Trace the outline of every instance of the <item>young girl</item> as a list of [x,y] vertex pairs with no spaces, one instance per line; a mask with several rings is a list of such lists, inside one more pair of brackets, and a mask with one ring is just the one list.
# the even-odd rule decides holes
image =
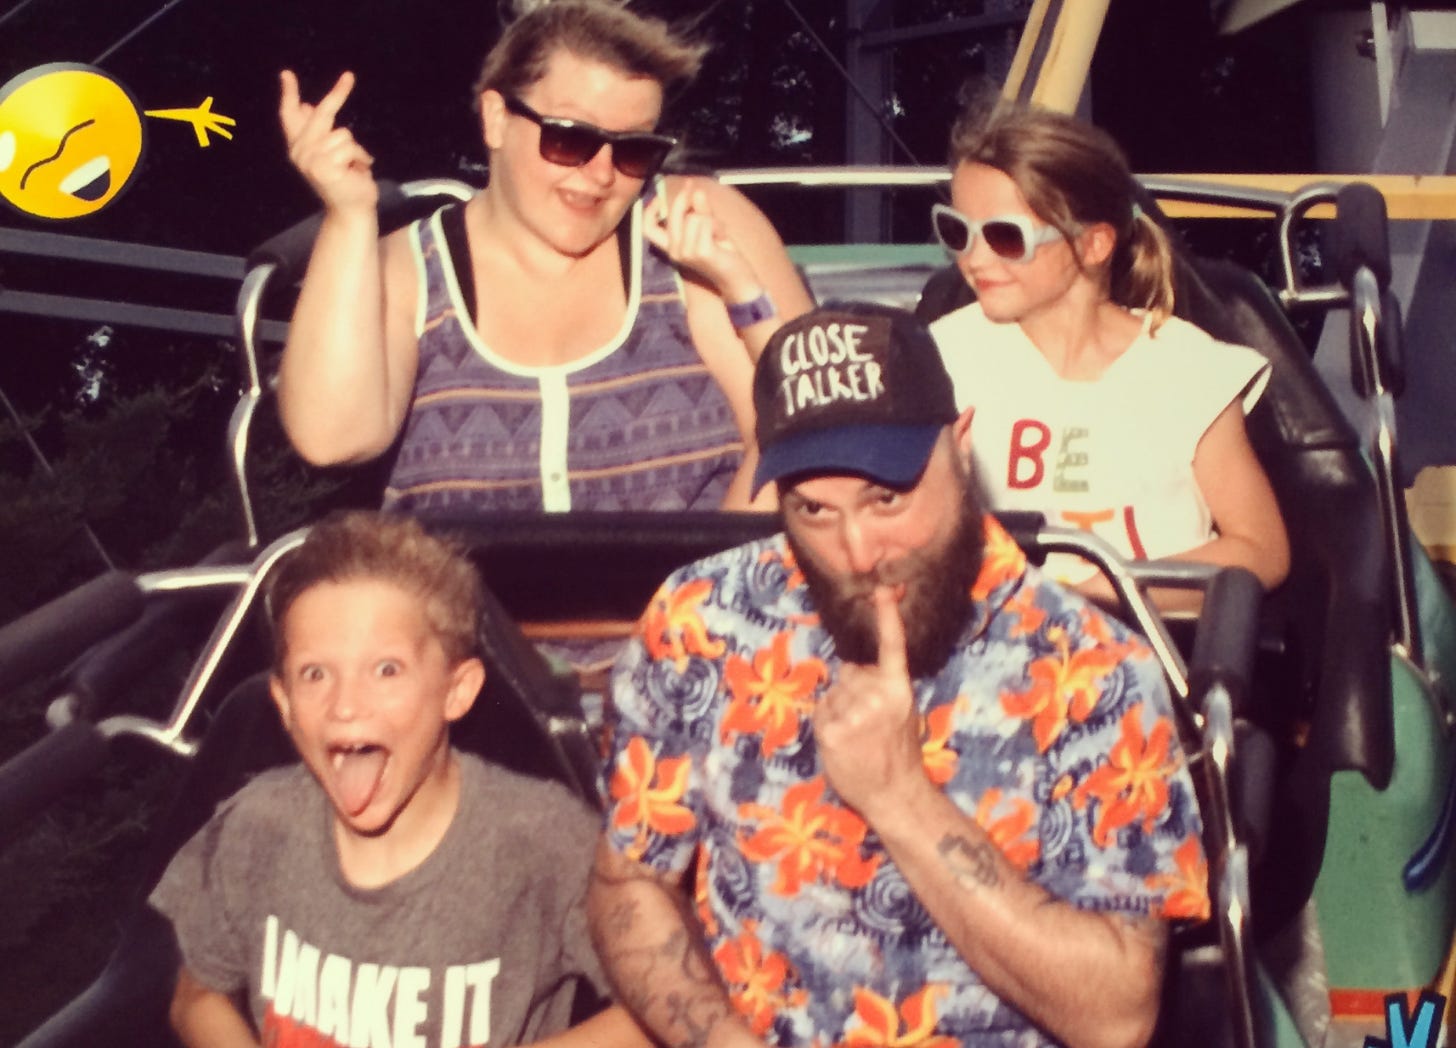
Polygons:
[[[1288,573],[1288,542],[1271,487],[1248,441],[1243,418],[1268,383],[1269,363],[1252,349],[1217,342],[1200,329],[1173,316],[1172,253],[1163,231],[1137,207],[1134,181],[1120,149],[1103,131],[1059,113],[1002,106],[988,117],[968,109],[953,128],[950,148],[952,205],[933,208],[934,229],[978,298],[931,325],[963,409],[957,432],[972,448],[980,482],[993,508],[1043,511],[1049,523],[1094,531],[1131,559],[1176,558],[1247,567],[1270,589]],[[1094,596],[1110,595],[1102,579],[1074,557],[1051,561],[1050,571]]]

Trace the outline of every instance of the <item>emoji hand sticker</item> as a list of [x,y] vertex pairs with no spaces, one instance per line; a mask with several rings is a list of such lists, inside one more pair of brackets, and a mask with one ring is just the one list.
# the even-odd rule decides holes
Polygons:
[[[75,63],[53,63],[32,68],[0,86],[0,197],[26,214],[49,219],[70,219],[93,214],[112,202],[134,177],[141,159],[145,140],[141,112],[125,88],[99,69]],[[145,115],[190,123],[201,147],[210,145],[209,133],[230,139],[234,119],[212,111],[213,97],[193,108],[148,111]]]
[[211,112],[213,97],[209,96],[199,105],[189,109],[176,109],[146,110],[145,115],[149,117],[187,122],[191,124],[201,147],[206,148],[210,143],[207,133],[212,132],[224,138],[231,139],[233,135],[225,127],[235,125],[236,121],[229,117]]

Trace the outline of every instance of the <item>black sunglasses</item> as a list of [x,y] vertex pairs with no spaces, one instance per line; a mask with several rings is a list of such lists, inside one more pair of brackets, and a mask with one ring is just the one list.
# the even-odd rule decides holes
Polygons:
[[551,163],[571,167],[581,167],[593,159],[604,145],[611,145],[613,166],[624,176],[636,179],[647,179],[654,174],[676,143],[674,137],[648,132],[609,132],[589,123],[562,118],[543,116],[514,95],[503,95],[505,107],[511,113],[532,121],[540,128],[539,149],[541,157]]
[[982,222],[973,221],[947,205],[937,204],[932,207],[932,222],[935,234],[945,248],[955,257],[970,249],[979,234],[993,253],[1004,260],[1022,263],[1031,261],[1040,245],[1054,241],[1063,235],[1055,226],[1038,225],[1024,215],[995,216]]

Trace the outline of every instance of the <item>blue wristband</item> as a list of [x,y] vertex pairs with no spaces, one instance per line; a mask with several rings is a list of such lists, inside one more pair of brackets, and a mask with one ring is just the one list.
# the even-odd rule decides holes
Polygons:
[[766,292],[762,292],[754,299],[747,302],[726,304],[726,308],[728,319],[735,330],[741,330],[777,316],[776,308]]

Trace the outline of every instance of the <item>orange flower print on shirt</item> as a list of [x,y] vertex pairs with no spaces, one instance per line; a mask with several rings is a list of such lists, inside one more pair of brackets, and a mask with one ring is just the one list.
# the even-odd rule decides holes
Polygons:
[[644,614],[642,624],[643,641],[650,656],[659,661],[670,658],[679,673],[686,669],[689,657],[695,655],[711,658],[720,657],[726,648],[724,640],[711,638],[701,617],[700,606],[712,591],[712,581],[699,578],[670,592],[659,591]]
[[945,994],[945,986],[929,984],[902,1002],[897,1012],[892,1002],[868,989],[857,987],[854,992],[856,1016],[862,1024],[848,1032],[844,1040],[837,1048],[958,1048],[959,1043],[955,1038],[932,1035],[938,1018],[935,1006],[936,998]]
[[697,849],[695,874],[692,882],[694,903],[699,920],[703,927],[703,933],[709,941],[719,935],[719,926],[717,918],[713,911],[709,893],[709,849],[701,847]]
[[769,1031],[776,1015],[783,1009],[803,1007],[807,1002],[807,991],[801,987],[786,989],[786,985],[797,980],[793,970],[784,955],[771,951],[766,955],[757,934],[757,921],[744,920],[744,930],[737,938],[723,943],[714,952],[714,960],[726,983],[735,1007],[748,1022],[753,1033],[761,1038]]
[[962,695],[953,702],[933,709],[922,720],[922,757],[927,777],[937,786],[944,786],[953,778],[960,754],[948,746],[956,713],[966,701]]
[[1160,911],[1161,916],[1168,919],[1179,918],[1203,919],[1209,915],[1210,907],[1207,887],[1208,879],[1207,861],[1198,837],[1190,835],[1173,855],[1178,872],[1151,875],[1145,882],[1151,890],[1167,892]]
[[610,784],[610,794],[616,805],[611,824],[618,829],[636,828],[636,836],[631,846],[624,850],[632,860],[640,859],[645,850],[648,836],[652,831],[669,835],[679,834],[693,827],[696,820],[693,811],[679,803],[689,785],[690,761],[686,756],[657,762],[643,737],[633,737],[619,759]]
[[1102,645],[1113,645],[1111,619],[1096,613],[1090,608],[1085,608],[1081,616],[1081,627],[1089,638],[1097,644]]
[[782,551],[768,550],[761,554],[759,559],[761,563],[772,563],[776,561],[781,564],[787,573],[785,589],[791,591],[804,585],[806,581],[802,571],[797,564],[796,558],[791,548],[784,547]]
[[[798,563],[792,548],[786,546],[780,550],[771,548],[760,554],[759,562],[765,564],[779,563],[786,573],[784,584],[785,593],[789,593],[806,586],[806,579]],[[812,629],[820,624],[820,616],[814,610],[809,612],[788,614],[785,620],[791,624]]]
[[772,892],[782,896],[795,896],[803,883],[830,879],[846,888],[860,888],[869,882],[878,867],[881,856],[861,857],[860,848],[867,829],[863,820],[849,809],[822,802],[825,779],[816,777],[786,789],[780,809],[750,802],[739,805],[739,818],[745,823],[758,822],[759,828],[739,843],[745,856],[753,862],[776,862],[778,869]]
[[974,601],[983,602],[995,588],[1021,575],[1025,568],[1025,556],[1018,545],[994,520],[987,517],[985,527],[986,541],[979,575],[972,588],[971,596]]
[[1014,593],[1002,607],[1008,623],[1007,634],[1008,639],[1015,639],[1034,634],[1041,629],[1047,619],[1047,611],[1036,601],[1036,591],[1031,588],[1023,588]]
[[790,632],[784,631],[775,635],[770,645],[755,652],[751,662],[735,654],[725,662],[724,676],[732,695],[721,726],[722,739],[726,744],[733,733],[761,734],[761,752],[765,758],[797,738],[803,716],[810,712],[816,687],[828,680],[828,671],[821,659],[811,658],[795,663],[791,661],[789,651]]
[[1091,714],[1101,694],[1104,680],[1119,664],[1124,654],[1121,648],[1095,647],[1071,653],[1067,632],[1059,626],[1047,630],[1047,638],[1055,645],[1056,652],[1034,660],[1027,669],[1032,685],[1021,693],[1006,692],[1001,697],[1003,710],[1010,716],[1031,720],[1034,738],[1039,752],[1045,753],[1066,728],[1069,718],[1081,723]]
[[989,788],[977,805],[974,818],[1011,864],[1023,874],[1040,855],[1040,842],[1036,837],[1026,838],[1036,819],[1036,806],[1027,798],[1009,798],[1010,811],[999,818],[992,818],[995,811],[1002,804],[1002,791],[998,788]]
[[1085,806],[1089,797],[1097,799],[1100,806],[1092,840],[1099,847],[1107,847],[1115,832],[1140,819],[1145,832],[1150,832],[1168,804],[1168,782],[1178,768],[1177,760],[1168,756],[1172,727],[1168,718],[1158,718],[1151,732],[1145,738],[1141,725],[1142,703],[1130,708],[1121,720],[1121,735],[1110,751],[1107,761],[1096,768],[1073,792],[1073,805],[1079,809]]
[[1069,773],[1063,773],[1053,784],[1049,794],[1049,800],[1053,803],[1061,801],[1072,789],[1074,785],[1073,776]]

